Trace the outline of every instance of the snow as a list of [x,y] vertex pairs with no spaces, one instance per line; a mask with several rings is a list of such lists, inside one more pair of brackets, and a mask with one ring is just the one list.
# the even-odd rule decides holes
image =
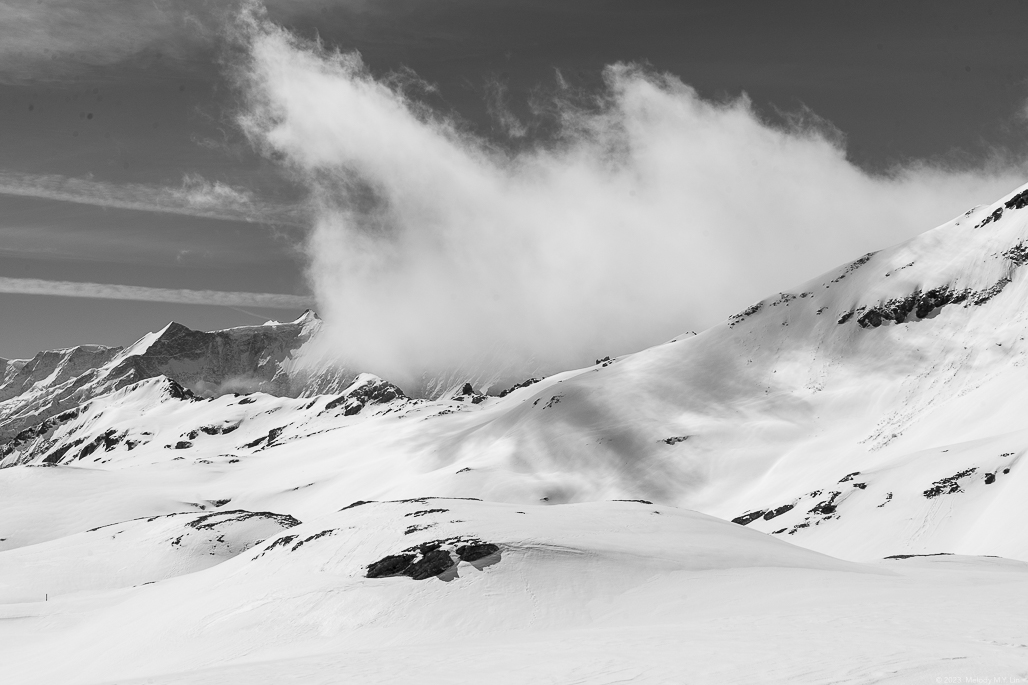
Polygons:
[[[1028,451],[1028,329],[1028,211],[1019,190],[908,242],[874,253],[765,300],[714,328],[593,366],[554,375],[499,397],[465,393],[450,377],[425,381],[443,390],[436,400],[414,399],[375,375],[320,371],[289,391],[194,395],[185,389],[222,388],[267,366],[265,379],[301,377],[297,355],[321,324],[311,311],[294,321],[206,334],[169,327],[120,352],[76,347],[3,372],[0,424],[10,432],[0,448],[0,618],[0,647],[6,682],[29,683],[527,682],[704,682],[751,679],[773,682],[926,682],[936,678],[1028,678],[1028,543],[1025,456]],[[455,563],[436,577],[367,577],[369,564],[405,553],[418,560],[434,549]],[[460,546],[496,544],[499,553],[458,563]],[[251,351],[254,339],[274,351]]]
[[[1028,566],[1022,562],[972,557],[937,557],[858,564],[836,560],[698,513],[641,503],[603,502],[555,506],[521,506],[459,500],[432,499],[418,502],[372,503],[337,511],[288,530],[222,564],[153,584],[104,593],[58,595],[47,602],[5,604],[4,638],[6,672],[22,683],[184,682],[271,683],[293,678],[301,682],[437,682],[481,678],[496,682],[620,682],[679,682],[760,676],[772,682],[909,682],[911,676],[1018,675],[1024,667]],[[367,563],[423,541],[455,535],[473,536],[500,546],[499,558],[459,564],[446,579],[364,578]],[[28,639],[40,630],[68,645],[59,659],[47,658],[55,646]],[[407,536],[402,531],[414,519],[436,526]],[[122,554],[136,554],[127,540]],[[296,542],[330,531],[297,547]],[[411,516],[433,508],[447,511]]]

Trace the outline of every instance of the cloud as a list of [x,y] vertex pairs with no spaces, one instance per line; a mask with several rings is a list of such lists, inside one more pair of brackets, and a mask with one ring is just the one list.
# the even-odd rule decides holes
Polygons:
[[552,105],[561,130],[555,139],[505,151],[471,135],[387,82],[374,80],[357,54],[331,53],[294,37],[255,14],[243,16],[250,57],[242,76],[250,101],[242,126],[273,158],[280,159],[309,187],[318,209],[309,244],[310,280],[329,333],[326,343],[348,365],[411,384],[428,373],[472,366],[483,372],[501,361],[522,374],[552,371],[661,342],[684,330],[705,328],[763,296],[803,281],[844,261],[927,230],[976,204],[993,200],[1024,181],[1025,164],[984,163],[977,168],[951,169],[920,162],[872,176],[848,161],[838,132],[806,111],[779,126],[762,121],[745,97],[720,103],[706,100],[675,77],[620,63],[606,68],[603,89],[575,106],[558,98]]
[[0,172],[0,194],[38,198],[113,208],[158,212],[209,218],[303,226],[302,210],[299,206],[275,204],[258,200],[247,190],[234,188],[217,181],[212,182],[196,174],[185,174],[181,188],[140,184],[115,184],[55,175]]
[[0,277],[0,289],[2,293],[142,301],[237,307],[258,307],[288,309],[307,308],[313,303],[310,297],[284,294],[155,288],[123,285]]
[[[34,77],[62,77],[86,67],[111,65],[146,53],[193,61],[200,52],[217,46],[226,26],[247,1],[243,0],[0,0],[0,78],[16,81]],[[273,0],[267,4],[279,18],[287,18],[319,9],[327,5],[342,5],[354,9],[365,8],[366,0]]]

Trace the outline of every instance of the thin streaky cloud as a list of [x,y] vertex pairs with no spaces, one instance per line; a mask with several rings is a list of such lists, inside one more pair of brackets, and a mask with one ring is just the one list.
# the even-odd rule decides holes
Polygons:
[[56,175],[0,172],[0,194],[83,204],[111,208],[176,214],[204,218],[269,223],[302,227],[302,210],[298,205],[274,204],[257,200],[247,191],[205,179],[197,175],[186,175],[180,187],[156,186],[141,184],[116,184]]
[[[127,61],[140,54],[155,53],[169,55],[177,59],[189,59],[204,51],[217,47],[226,27],[241,7],[251,4],[253,0],[50,0],[0,0],[0,82],[18,83],[37,78],[64,78],[89,66],[108,65]],[[354,11],[370,7],[368,0],[268,0],[264,3],[280,19],[315,12],[324,7],[345,6]]]
[[126,285],[0,277],[0,293],[89,298],[98,299],[144,301],[234,307],[257,307],[291,309],[313,306],[314,302],[310,297],[286,294],[157,288]]

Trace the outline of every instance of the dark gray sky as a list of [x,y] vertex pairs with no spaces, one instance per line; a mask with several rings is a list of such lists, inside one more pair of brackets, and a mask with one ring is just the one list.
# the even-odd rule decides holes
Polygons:
[[[528,120],[529,100],[553,88],[556,72],[585,91],[599,86],[603,66],[619,61],[643,62],[679,77],[706,98],[725,99],[747,92],[758,111],[772,121],[807,107],[845,134],[848,157],[874,172],[916,159],[967,165],[997,153],[1020,155],[1025,151],[1026,59],[1022,40],[1028,29],[1028,6],[1020,2],[683,2],[580,0],[308,0],[270,4],[270,17],[300,34],[346,50],[358,49],[376,76],[407,67],[438,88],[428,101],[481,135],[501,138],[486,106],[499,82],[513,111]],[[305,295],[302,191],[250,146],[235,122],[241,106],[229,72],[233,56],[222,33],[233,4],[202,0],[39,0],[0,0],[0,279],[32,279],[172,289]],[[98,289],[94,298],[0,292],[0,358],[28,357],[39,349],[86,343],[125,344],[172,319],[202,329],[295,317],[303,306],[278,309],[105,299]]]

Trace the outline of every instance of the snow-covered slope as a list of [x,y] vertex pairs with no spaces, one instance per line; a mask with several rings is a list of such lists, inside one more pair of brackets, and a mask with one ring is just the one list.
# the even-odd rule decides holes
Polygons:
[[[1025,615],[1028,549],[1025,453],[1028,449],[1028,345],[1028,188],[979,208],[915,239],[864,257],[760,303],[703,333],[487,395],[450,377],[433,400],[413,398],[387,380],[299,364],[296,351],[317,332],[313,314],[289,323],[201,334],[173,324],[124,350],[87,346],[0,366],[0,597],[6,597],[0,635],[21,682],[123,682],[134,676],[160,682],[279,682],[295,670],[313,682],[379,682],[386,648],[396,681],[452,679],[454,664],[495,682],[526,682],[519,671],[500,673],[490,666],[527,669],[539,680],[674,682],[686,663],[705,681],[759,670],[773,681],[861,682],[958,673],[950,660],[959,651],[967,676],[995,666],[1013,677],[1024,660],[1023,621],[987,625],[971,636],[954,615]],[[64,661],[33,671],[56,635],[83,648]],[[544,654],[536,669],[519,658],[528,649]]]
[[483,468],[540,474],[539,495],[558,501],[631,496],[688,506],[727,518],[761,515],[752,525],[815,548],[858,557],[902,551],[957,550],[1028,557],[1028,539],[1001,522],[1025,517],[1023,454],[1027,447],[1024,418],[1028,403],[1028,372],[1025,367],[1028,287],[1023,257],[1028,241],[1028,195],[1023,188],[995,205],[976,209],[907,243],[873,254],[757,304],[709,331],[592,368],[532,393],[510,411],[462,435],[453,453]]
[[[97,594],[62,595],[47,602],[7,604],[0,630],[11,653],[4,671],[21,683],[178,682],[256,683],[423,682],[677,682],[687,670],[690,682],[705,682],[757,672],[769,682],[909,682],[910,676],[972,674],[986,668],[1016,674],[1023,666],[1028,567],[1021,562],[961,557],[886,560],[871,564],[845,563],[698,513],[639,502],[605,502],[552,506],[518,506],[462,500],[426,498],[396,502],[356,503],[289,529],[217,566],[149,585]],[[978,623],[970,641],[965,616],[1001,614],[1007,619]],[[112,541],[108,554],[134,557],[137,547]],[[57,636],[64,648],[59,659],[51,658]],[[52,637],[46,643],[26,637],[41,633]]]

